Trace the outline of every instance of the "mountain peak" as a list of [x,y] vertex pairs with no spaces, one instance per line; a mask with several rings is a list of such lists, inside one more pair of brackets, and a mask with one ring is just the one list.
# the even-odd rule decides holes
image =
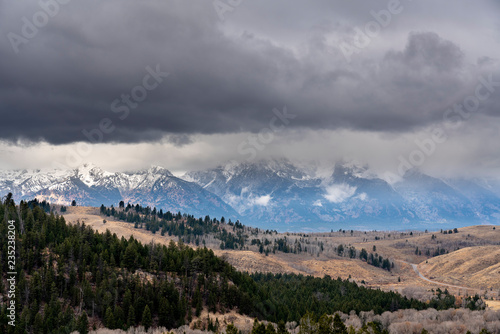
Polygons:
[[336,163],[334,169],[333,176],[334,181],[335,179],[354,178],[360,178],[373,179],[377,177],[369,168],[368,164],[363,164],[358,161],[354,160],[343,160]]
[[88,172],[92,170],[102,170],[101,168],[96,165],[92,163],[85,163],[76,168],[76,171],[80,173],[84,173]]
[[173,176],[173,174],[167,169],[161,166],[153,165],[147,170],[148,175],[149,174],[159,174],[167,176]]
[[104,177],[108,176],[113,175],[113,173],[107,172],[99,167],[92,163],[85,163],[76,169],[75,172],[76,177],[89,187],[97,184]]
[[263,159],[253,162],[243,162],[239,163],[234,161],[229,162],[218,168],[223,171],[227,178],[239,173],[251,171],[259,174],[263,173],[269,175],[275,175],[281,177],[288,178],[301,179],[305,178],[305,173],[286,158],[266,158],[268,159]]

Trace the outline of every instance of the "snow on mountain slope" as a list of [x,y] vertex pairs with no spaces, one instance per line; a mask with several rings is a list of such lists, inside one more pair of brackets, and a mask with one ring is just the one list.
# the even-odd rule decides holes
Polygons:
[[218,195],[237,210],[244,217],[246,222],[257,226],[281,229],[302,229],[307,228],[334,229],[347,226],[366,229],[398,229],[426,227],[433,224],[454,224],[463,225],[489,222],[498,223],[500,215],[500,197],[488,191],[488,201],[482,206],[488,209],[477,210],[486,198],[474,196],[473,187],[463,187],[459,190],[438,179],[417,172],[409,173],[399,182],[393,186],[380,178],[365,165],[350,161],[337,163],[328,177],[317,177],[285,160],[280,160],[266,160],[255,163],[229,164],[209,170],[187,173],[183,178],[191,181]]
[[187,173],[185,178],[194,181],[206,189],[218,195],[245,217],[248,222],[255,225],[263,226],[269,223],[276,225],[300,222],[305,223],[312,222],[316,217],[309,212],[308,204],[319,198],[319,190],[320,180],[312,178],[286,160],[269,160],[255,163],[232,164],[228,166],[222,166],[206,171]]
[[167,170],[161,167],[152,167],[147,170],[123,173],[112,173],[90,164],[86,164],[76,169],[68,171],[42,171],[38,170],[30,171],[0,171],[0,193],[5,194],[11,191],[16,199],[44,199],[57,204],[70,204],[72,200],[76,200],[78,204],[94,206],[117,204],[121,200],[127,202],[158,207],[175,212],[179,211],[201,216],[208,215],[237,218],[237,213],[215,194],[205,190],[196,184],[184,181],[174,176]]
[[497,180],[469,179],[438,179],[412,169],[398,182],[390,184],[380,178],[366,166],[352,161],[336,163],[328,173],[315,171],[308,167],[300,167],[283,158],[249,163],[232,162],[212,169],[186,173],[182,178],[177,178],[164,168],[156,167],[134,172],[107,172],[94,165],[84,165],[71,171],[0,171],[0,194],[12,192],[16,199],[31,199],[35,197],[56,203],[69,204],[74,198],[78,204],[95,206],[117,204],[120,200],[198,215],[224,216],[228,218],[241,219],[245,224],[280,230],[327,230],[343,228],[372,229],[447,228],[486,223],[498,224],[500,220],[500,194]]

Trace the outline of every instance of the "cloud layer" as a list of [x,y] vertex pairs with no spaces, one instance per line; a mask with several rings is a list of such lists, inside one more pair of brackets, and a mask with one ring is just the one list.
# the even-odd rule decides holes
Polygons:
[[[339,137],[343,133],[350,133],[342,139],[348,152],[351,147],[354,155],[364,155],[361,142],[373,134],[383,142],[391,142],[388,138],[411,141],[411,137],[442,126],[446,110],[473,93],[481,79],[491,76],[495,82],[500,82],[500,22],[496,14],[500,6],[497,1],[436,3],[430,13],[426,4],[402,0],[386,25],[379,23],[379,30],[374,34],[367,30],[389,7],[389,1],[371,1],[366,3],[318,0],[305,3],[297,1],[245,1],[220,15],[210,1],[150,1],[114,0],[103,2],[91,0],[85,2],[48,0],[43,2],[0,1],[0,104],[0,138],[10,143],[2,146],[9,150],[18,150],[12,146],[44,142],[54,145],[70,145],[80,141],[134,145],[150,142],[149,150],[168,143],[168,147],[203,147],[195,141],[210,139],[205,146],[217,142],[238,157],[238,148],[222,141],[229,136],[235,136],[244,141],[250,133],[261,133],[258,144],[282,152],[293,143],[296,156],[310,155],[307,148],[314,144],[314,132],[328,133],[325,138]],[[500,86],[478,107],[475,116],[461,131],[470,142],[482,142],[484,127],[497,127],[500,107]],[[288,122],[275,118],[274,108],[286,106],[296,117]],[[402,152],[396,143],[375,148],[379,153],[386,149],[396,156]],[[348,60],[340,47],[343,43],[359,49]],[[497,147],[483,148],[488,160],[495,161]],[[359,47],[359,30],[368,36],[368,43]],[[453,152],[463,148],[463,140],[454,140]],[[280,132],[274,131],[271,124],[279,125]],[[185,160],[186,169],[195,163]]]

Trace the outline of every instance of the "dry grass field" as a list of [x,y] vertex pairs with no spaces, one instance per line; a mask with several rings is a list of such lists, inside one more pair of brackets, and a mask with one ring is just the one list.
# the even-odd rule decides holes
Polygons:
[[454,252],[433,258],[419,265],[419,270],[425,275],[432,279],[452,284],[469,286],[484,289],[489,288],[500,289],[500,246],[478,246],[461,249]]
[[[102,233],[109,229],[111,233],[116,233],[118,237],[124,237],[127,239],[133,234],[134,238],[146,244],[153,242],[163,244],[168,244],[172,240],[176,241],[176,239],[165,236],[156,235],[144,230],[135,229],[131,224],[124,222],[110,219],[109,217],[103,218],[103,217],[99,215],[99,208],[89,207],[68,207],[67,212],[63,213],[65,220],[69,223],[74,223],[79,222],[91,227],[95,230]],[[104,223],[104,218],[107,223]]]
[[[376,245],[378,252],[387,256],[392,257],[414,263],[419,263],[426,260],[425,252],[427,249],[434,250],[438,247],[442,248],[450,252],[467,247],[487,245],[500,245],[500,227],[495,229],[489,225],[481,225],[477,226],[471,226],[457,229],[459,233],[443,234],[439,232],[413,232],[413,235],[404,234],[397,232],[392,232],[384,233],[383,237],[379,240],[369,240],[365,242],[353,242],[354,246],[358,248]],[[415,252],[417,246],[422,255],[416,255]]]
[[491,300],[487,300],[486,303],[488,306],[490,308],[494,310],[500,311],[500,300],[493,301]]
[[[397,240],[388,238],[374,241],[354,244],[357,248],[366,247],[372,244],[376,246],[379,253],[387,257],[417,264],[420,272],[425,276],[435,281],[477,289],[500,289],[500,229],[487,225],[459,228],[457,233],[448,234],[436,233],[417,233],[413,236],[406,236],[402,239]],[[446,254],[429,258],[427,256],[414,254],[417,247],[424,255],[426,249],[434,250],[438,247],[446,250]]]

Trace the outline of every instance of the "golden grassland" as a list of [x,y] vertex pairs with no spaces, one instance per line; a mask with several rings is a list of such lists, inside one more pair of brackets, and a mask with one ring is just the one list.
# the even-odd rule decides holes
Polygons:
[[487,300],[486,303],[488,306],[490,308],[494,310],[500,311],[500,301],[496,300],[497,301]]
[[477,246],[475,247],[470,247],[458,250],[448,254],[429,259],[419,265],[419,270],[425,275],[432,279],[452,284],[456,284],[485,289],[487,288],[500,289],[500,246]]

